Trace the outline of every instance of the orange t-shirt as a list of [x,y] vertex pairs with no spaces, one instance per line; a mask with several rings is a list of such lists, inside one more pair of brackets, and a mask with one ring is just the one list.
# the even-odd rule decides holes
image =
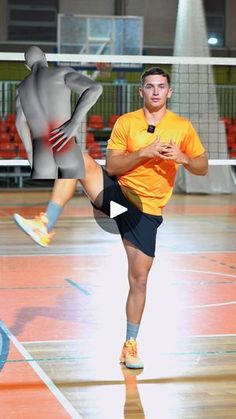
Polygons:
[[[112,131],[111,136],[108,142],[107,149],[121,150],[130,153],[149,145],[159,136],[162,142],[167,142],[171,140],[176,143],[180,150],[191,158],[197,157],[204,153],[205,150],[199,138],[190,121],[168,110],[162,119],[156,126],[154,134],[147,132],[147,123],[143,109],[125,114],[118,119]],[[163,208],[171,197],[178,166],[174,161],[168,160],[164,160],[160,159],[151,159],[131,170],[126,174],[117,177],[119,183],[124,194],[135,204],[140,206],[135,197],[136,193],[141,201],[142,206],[141,210],[146,213],[156,215],[160,215]],[[135,191],[133,196],[132,191]]]

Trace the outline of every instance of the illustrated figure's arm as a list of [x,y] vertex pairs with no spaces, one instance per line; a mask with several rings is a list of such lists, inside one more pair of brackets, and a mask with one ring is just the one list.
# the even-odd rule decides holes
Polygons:
[[62,149],[71,138],[77,136],[78,128],[80,124],[84,117],[90,109],[96,102],[103,90],[101,84],[100,84],[81,74],[75,72],[71,72],[65,75],[65,83],[68,88],[72,91],[80,95],[80,96],[75,109],[70,119],[62,125],[56,129],[52,130],[52,136],[49,141],[57,140],[53,143],[52,147],[56,147],[60,142],[60,145],[57,149],[58,151]]
[[32,168],[33,162],[33,153],[31,135],[29,127],[27,123],[26,118],[23,111],[20,100],[19,94],[17,91],[16,96],[16,127],[19,135],[25,147],[30,165]]

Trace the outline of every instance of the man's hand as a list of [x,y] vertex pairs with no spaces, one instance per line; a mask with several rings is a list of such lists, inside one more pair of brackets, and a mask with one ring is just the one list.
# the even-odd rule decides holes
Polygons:
[[140,155],[143,159],[144,158],[150,159],[158,157],[159,158],[163,158],[163,151],[166,149],[167,143],[161,143],[160,137],[158,136],[151,144],[139,150]]
[[162,151],[162,158],[164,159],[173,160],[178,164],[186,164],[186,166],[189,162],[189,159],[187,155],[182,152],[178,146],[174,143],[173,144],[172,140],[168,143],[163,144]]
[[52,148],[56,147],[56,151],[60,151],[72,138],[77,137],[77,133],[78,127],[73,124],[71,120],[70,120],[63,124],[59,127],[51,131],[49,140],[52,144]]
[[208,161],[206,153],[202,153],[202,154],[198,156],[193,158],[189,157],[180,150],[178,146],[171,141],[169,143],[165,144],[165,146],[162,151],[162,158],[175,161],[178,164],[182,164],[191,174],[203,176],[207,174],[208,170]]

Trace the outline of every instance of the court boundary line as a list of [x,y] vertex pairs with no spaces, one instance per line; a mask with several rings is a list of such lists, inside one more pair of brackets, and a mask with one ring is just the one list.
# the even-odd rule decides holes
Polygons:
[[[198,270],[192,269],[188,269],[182,268],[184,269],[179,268],[179,269],[177,268],[173,270],[177,272],[182,272],[199,273],[203,273],[207,275],[211,275],[226,276],[232,278],[236,278],[236,274],[231,274],[223,272],[216,271],[218,272],[212,271]],[[228,267],[227,264],[226,267]]]
[[44,344],[53,343],[76,343],[80,342],[80,339],[58,339],[54,340],[48,340],[32,341],[25,341],[21,343],[23,344],[27,344],[25,345],[34,343],[37,344],[42,344],[46,343]]
[[[24,254],[0,254],[0,257],[33,257],[40,257],[45,256],[43,257],[62,256],[94,256],[103,257],[108,255],[105,253],[82,253],[78,252],[72,253],[62,253],[58,252],[44,254],[46,253]],[[223,250],[225,249],[217,250],[193,251],[163,251],[159,248],[159,254],[177,254],[175,255],[182,254],[196,255],[207,254],[213,254],[232,253],[236,253],[236,249],[234,250]]]
[[57,400],[60,404],[70,416],[74,419],[83,419],[66,397],[63,394],[50,378],[43,370],[19,341],[12,333],[2,321],[0,321],[0,326],[4,331],[12,343],[24,358],[30,360],[29,364],[38,376]]
[[[81,340],[79,339],[64,339],[60,340],[49,340],[31,341],[27,341],[21,342],[26,345],[37,344],[41,344],[60,343],[77,343]],[[206,334],[204,335],[185,335],[179,336],[179,340],[183,340],[185,338],[195,338],[222,337],[235,337],[236,339],[236,334]]]
[[207,335],[187,335],[184,337],[191,338],[203,338],[207,337],[211,338],[220,337],[236,337],[236,334],[211,334]]
[[213,303],[209,304],[197,305],[184,306],[183,309],[198,309],[203,308],[220,307],[224,306],[235,305],[236,303],[236,301],[234,300],[232,301],[231,301],[223,303]]

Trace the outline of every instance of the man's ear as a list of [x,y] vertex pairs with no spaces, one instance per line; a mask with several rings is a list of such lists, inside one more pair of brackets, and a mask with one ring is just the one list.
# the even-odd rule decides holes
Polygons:
[[143,94],[142,89],[140,86],[139,91],[140,97],[143,98]]
[[170,98],[171,98],[173,92],[172,88],[169,88],[169,91],[167,97]]

